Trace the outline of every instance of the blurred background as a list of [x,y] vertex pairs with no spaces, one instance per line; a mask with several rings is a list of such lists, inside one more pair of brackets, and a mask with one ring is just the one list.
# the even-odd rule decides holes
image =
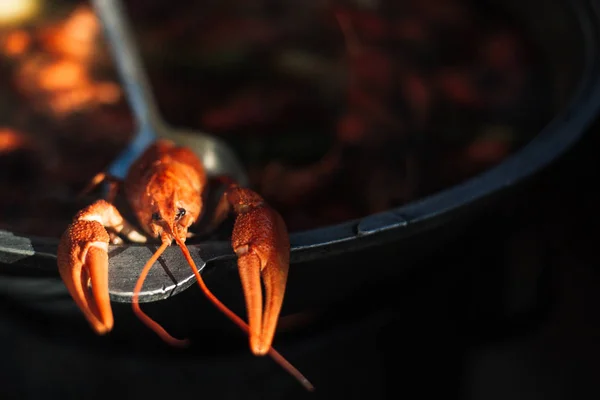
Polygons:
[[[169,123],[217,134],[233,147],[248,170],[251,185],[282,213],[291,232],[323,227],[401,206],[462,182],[494,166],[526,144],[553,118],[555,107],[551,69],[524,21],[497,7],[467,0],[242,1],[124,0],[161,113]],[[326,310],[309,310],[289,315],[282,325],[283,337],[279,348],[317,387],[316,397],[387,398],[439,396],[470,399],[598,399],[600,390],[595,383],[600,370],[597,255],[594,250],[598,218],[593,182],[598,182],[597,127],[592,126],[583,141],[523,189],[417,260],[401,279],[372,283],[368,275],[361,292]],[[131,139],[135,126],[100,28],[88,1],[0,0],[0,228],[23,234],[58,238],[74,214],[91,199],[74,198],[96,173],[105,169]],[[272,362],[236,353],[246,342],[231,333],[232,353],[194,349],[185,356],[145,339],[135,344],[128,334],[147,335],[119,305],[124,327],[111,338],[95,338],[82,320],[69,329],[59,314],[77,315],[68,297],[43,305],[12,299],[8,291],[0,296],[0,346],[5,357],[0,374],[1,398],[75,398],[204,396],[208,398],[310,398]],[[403,263],[402,254],[389,250],[351,259],[366,276],[369,263]],[[182,294],[181,298],[201,302],[198,294]]]
[[[495,165],[530,140],[552,115],[549,71],[537,60],[539,52],[520,26],[493,8],[460,1],[305,2],[301,5],[276,1],[179,2],[125,1],[161,113],[172,125],[203,130],[223,137],[234,149],[250,173],[251,185],[282,213],[291,230],[312,229],[387,210],[459,183]],[[42,235],[59,235],[74,210],[72,198],[97,172],[103,170],[128,143],[134,130],[132,117],[97,20],[87,1],[46,2],[29,0],[32,15],[1,29],[2,106],[1,114],[3,154],[17,153],[5,158],[12,173],[5,177],[11,194],[0,199],[0,221],[14,229]]]

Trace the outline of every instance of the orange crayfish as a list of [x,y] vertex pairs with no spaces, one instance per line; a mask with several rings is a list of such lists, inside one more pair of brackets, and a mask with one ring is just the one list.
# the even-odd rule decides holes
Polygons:
[[[133,310],[139,318],[169,344],[177,346],[185,345],[187,341],[174,338],[139,308],[138,296],[148,271],[173,240],[177,243],[193,271],[202,290],[208,298],[249,336],[250,349],[257,356],[268,354],[301,382],[307,389],[312,390],[312,385],[299,372],[271,347],[283,301],[289,266],[290,244],[287,229],[281,216],[255,192],[229,181],[219,204],[214,220],[218,223],[232,210],[236,216],[231,242],[235,252],[247,308],[248,324],[225,306],[207,288],[185,244],[189,227],[197,221],[203,208],[202,194],[208,184],[203,164],[192,151],[165,140],[159,140],[154,143],[133,163],[123,183],[125,195],[141,226],[149,236],[160,239],[162,244],[144,266],[134,290]],[[147,237],[134,230],[112,203],[119,181],[100,173],[94,179],[93,186],[109,179],[111,189],[107,200],[98,200],[78,213],[61,238],[57,255],[59,272],[71,295],[97,334],[105,334],[113,328],[114,321],[109,297],[108,278],[108,246],[112,238],[117,239],[119,234],[132,241],[145,242]],[[261,276],[265,287],[264,311]]]

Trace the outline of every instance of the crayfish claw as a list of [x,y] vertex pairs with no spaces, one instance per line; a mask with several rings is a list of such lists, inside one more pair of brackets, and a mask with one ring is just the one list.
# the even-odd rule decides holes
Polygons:
[[97,221],[75,221],[69,227],[61,239],[57,255],[59,272],[64,283],[72,297],[94,330],[99,334],[105,334],[111,330],[114,322],[109,298],[108,279],[108,248],[109,236],[105,229]]
[[[288,275],[290,247],[288,232],[282,217],[262,200],[256,193],[248,189],[234,187],[228,191],[229,198],[237,215],[232,234],[232,246],[238,257],[238,268],[245,298],[248,318],[250,348],[254,355],[264,355],[268,353],[272,344],[283,302]],[[264,303],[262,288],[264,284]]]
[[58,249],[57,256],[58,269],[61,277],[70,294],[94,330],[99,334],[104,334],[112,330],[114,322],[109,296],[108,279],[108,246],[111,238],[105,227],[120,231],[126,223],[113,205],[103,200],[98,200],[78,213],[61,238]]

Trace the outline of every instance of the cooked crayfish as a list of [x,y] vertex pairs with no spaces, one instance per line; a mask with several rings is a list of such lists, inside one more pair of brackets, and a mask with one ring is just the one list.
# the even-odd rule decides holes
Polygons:
[[[236,216],[231,242],[235,252],[247,308],[248,324],[231,311],[212,294],[204,283],[185,244],[189,227],[197,221],[203,208],[202,194],[207,186],[207,178],[202,163],[190,149],[176,146],[171,141],[159,140],[149,147],[132,165],[123,183],[125,195],[141,226],[148,236],[161,239],[162,244],[144,267],[134,290],[133,307],[135,314],[165,341],[176,346],[186,345],[187,341],[174,338],[139,308],[138,295],[148,271],[174,239],[193,271],[201,288],[208,298],[249,336],[250,349],[256,355],[268,354],[300,381],[309,391],[313,387],[299,372],[271,347],[283,301],[289,266],[290,244],[286,226],[281,216],[274,210],[254,191],[241,187],[224,177],[227,187],[218,205],[214,223],[218,225],[232,209]],[[78,213],[61,238],[57,255],[59,272],[71,295],[97,334],[105,334],[113,328],[114,321],[109,297],[108,280],[108,244],[121,235],[132,241],[145,242],[146,237],[134,229],[121,215],[112,202],[120,183],[102,173],[93,179],[92,186],[108,179],[111,189],[107,200],[98,200]],[[264,311],[261,276],[265,287]]]

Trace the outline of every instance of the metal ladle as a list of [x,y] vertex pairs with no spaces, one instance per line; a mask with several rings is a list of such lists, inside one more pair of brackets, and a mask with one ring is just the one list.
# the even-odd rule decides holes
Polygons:
[[[209,176],[228,175],[241,184],[246,185],[248,180],[243,168],[231,149],[222,141],[215,137],[196,131],[177,129],[168,126],[160,117],[141,63],[137,47],[134,43],[120,0],[91,0],[100,21],[137,124],[138,131],[129,146],[110,166],[108,172],[115,176],[123,178],[132,162],[157,138],[165,138],[192,149],[202,160]],[[193,284],[196,280],[177,246],[172,246],[165,251],[159,261],[163,268],[155,266],[148,275],[139,298],[140,302],[154,301],[169,297]],[[112,301],[130,302],[133,294],[133,289],[141,268],[155,250],[154,246],[125,245],[109,247],[109,289]],[[188,246],[198,268],[202,269],[209,260],[233,256],[230,246],[225,241]]]
[[141,62],[141,58],[135,43],[120,0],[91,0],[103,28],[104,34],[115,62],[120,77],[125,90],[128,101],[133,113],[138,130],[133,140],[128,147],[112,164],[109,169],[110,174],[120,177],[124,177],[130,165],[148,145],[158,138],[164,138],[191,148],[202,160],[209,176],[227,175],[233,178],[242,185],[247,185],[248,181],[244,169],[232,150],[222,141],[216,137],[197,131],[171,128],[160,116]]

